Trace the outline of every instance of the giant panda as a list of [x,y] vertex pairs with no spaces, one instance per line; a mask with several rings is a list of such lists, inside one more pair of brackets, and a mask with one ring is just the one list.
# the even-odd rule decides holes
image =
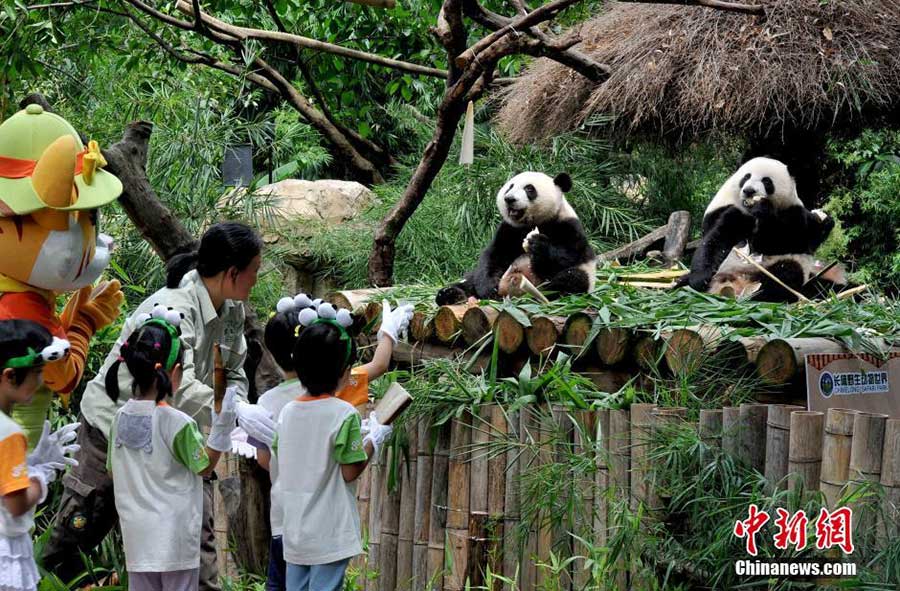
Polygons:
[[829,289],[846,281],[841,268],[825,270],[818,266],[812,255],[833,229],[834,221],[822,211],[806,209],[797,194],[795,183],[786,166],[777,160],[761,157],[748,160],[724,183],[707,207],[703,218],[701,243],[693,258],[690,272],[678,282],[678,286],[689,285],[698,291],[751,297],[764,301],[793,301],[796,297],[755,267],[732,253],[732,248],[743,244],[745,251],[761,265],[787,285],[805,295],[817,296]]
[[527,171],[516,175],[505,183],[496,195],[496,203],[502,219],[489,246],[482,252],[477,267],[465,275],[462,281],[441,289],[435,298],[439,306],[464,302],[470,297],[481,299],[496,299],[519,293],[520,278],[524,276],[549,296],[588,292],[593,288],[595,279],[596,257],[578,217],[564,196],[572,187],[571,177],[565,173],[552,177],[540,172]]

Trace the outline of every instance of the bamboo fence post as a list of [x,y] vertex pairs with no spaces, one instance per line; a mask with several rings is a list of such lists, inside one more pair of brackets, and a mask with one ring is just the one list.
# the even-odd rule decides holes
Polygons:
[[416,509],[416,494],[418,463],[417,444],[418,426],[414,424],[407,427],[410,453],[405,465],[406,470],[398,470],[398,474],[401,478],[397,558],[396,577],[397,589],[403,590],[416,591],[413,587],[413,561]]
[[[520,517],[519,481],[521,452],[517,450],[510,450],[506,454],[505,486],[503,524],[502,574],[506,577],[513,578],[517,571],[523,555],[517,534],[517,529]],[[516,411],[509,414],[509,426],[511,430],[511,436],[523,443],[525,439],[525,434],[522,428],[521,423],[524,412]]]
[[[687,407],[667,407],[663,408],[657,407],[651,411],[651,421],[654,441],[669,437],[677,427],[687,419]],[[669,485],[658,473],[655,469],[651,468],[648,486],[648,508],[656,518],[662,518],[671,495],[669,493]]]
[[535,355],[546,355],[551,352],[556,345],[565,326],[565,319],[554,316],[537,315],[530,318],[531,326],[525,329],[527,343],[530,351]]
[[[593,416],[585,412],[584,431],[594,436],[585,443],[594,445],[596,470],[593,488],[588,486],[586,496],[590,495],[590,499],[585,498],[585,505],[589,499],[594,506],[593,532],[593,543],[606,546],[609,528],[608,517],[607,492],[611,484],[611,468],[610,435],[611,411],[607,409],[594,411]],[[587,445],[582,443],[582,453],[587,453]]]
[[[617,525],[611,522],[609,510],[611,499],[618,499],[618,504],[629,505],[630,493],[630,449],[631,445],[630,434],[631,425],[629,411],[625,409],[611,409],[609,413],[609,469],[610,485],[608,491],[596,491],[595,495],[601,497],[607,504],[607,538],[612,538],[616,532]],[[628,584],[628,576],[626,564],[622,557],[617,562],[615,571],[616,589],[620,591],[625,591]]]
[[[371,479],[372,472],[370,468],[367,468],[359,478],[357,490],[357,505],[360,517],[360,522],[361,526],[368,535],[369,523],[370,495]],[[368,555],[358,555],[350,563],[358,568],[365,574]],[[365,585],[365,578],[363,575],[363,588]]]
[[[382,525],[382,511],[384,495],[384,479],[382,475],[381,459],[375,455],[366,469],[371,472],[370,489],[369,534],[369,545],[368,560],[369,570],[378,572],[380,568]],[[379,590],[379,582],[366,580],[366,590]]]
[[502,310],[495,321],[495,337],[498,341],[498,348],[505,353],[510,354],[515,353],[522,345],[525,339],[525,327],[513,316],[508,311]]
[[450,544],[449,551],[452,560],[448,574],[444,577],[444,590],[449,591],[461,591],[465,586],[465,577],[467,570],[469,518],[470,501],[469,496],[471,471],[467,456],[472,439],[471,423],[472,417],[464,415],[451,421],[450,454],[448,471],[447,516],[447,543]]
[[595,341],[595,346],[599,358],[602,364],[608,366],[613,366],[622,362],[628,355],[631,336],[630,331],[624,328],[613,327],[609,328],[604,328],[600,330]]
[[848,480],[854,421],[857,411],[849,409],[832,408],[827,411],[825,422],[820,480],[820,490],[824,493],[828,507],[834,509]]
[[736,459],[739,453],[740,435],[740,407],[724,407],[722,410],[723,414],[722,419],[722,448],[724,452]]
[[788,471],[791,413],[795,411],[805,411],[805,406],[793,405],[771,404],[768,410],[765,455],[765,477],[772,489],[784,488]]
[[881,483],[885,488],[885,493],[883,510],[885,531],[888,539],[892,539],[900,533],[900,419],[889,419],[886,421],[882,463]]
[[[723,409],[701,409],[699,416],[699,435],[701,442],[710,448],[721,448],[722,444],[723,416]],[[712,453],[706,451],[704,461],[710,461]]]
[[[382,473],[383,491],[383,497],[384,501],[381,510],[382,516],[379,564],[380,568],[378,580],[379,588],[383,591],[394,591],[397,587],[397,573],[401,490],[389,491],[388,474],[394,459],[389,459],[386,463],[388,468]],[[400,466],[395,466],[398,476],[400,472]]]
[[[558,404],[551,405],[550,428],[547,432],[548,438],[556,437],[556,444],[549,461],[556,464],[568,463],[568,457],[572,450],[573,440],[575,430],[565,406]],[[574,522],[574,514],[566,514],[559,523],[549,522],[550,545],[547,549],[547,559],[551,551],[564,556],[573,556],[571,540],[569,533]],[[560,578],[556,583],[558,589],[567,589],[571,587],[572,577],[571,566],[558,574]],[[569,505],[569,496],[574,494],[573,490],[576,484],[573,480],[565,494],[558,500],[564,506]]]
[[470,474],[469,485],[469,553],[467,578],[471,578],[473,573],[477,573],[483,582],[483,573],[487,564],[487,540],[488,514],[489,480],[487,448],[491,435],[491,410],[494,405],[483,405],[478,408],[478,414],[472,417],[470,458],[469,465]]
[[432,589],[442,589],[445,568],[444,559],[446,536],[447,506],[449,473],[450,429],[448,425],[444,425],[439,428],[433,456],[433,463],[429,525],[429,536],[427,562],[427,576]]
[[[541,461],[540,445],[541,441],[540,428],[540,418],[534,406],[522,408],[521,415],[522,442],[529,447],[520,460],[519,469],[519,498],[520,518],[526,517],[520,512],[524,507],[522,496],[521,477],[527,470],[534,469]],[[536,561],[538,557],[538,533],[540,525],[534,522],[534,518],[540,518],[532,511],[532,521],[526,524],[528,528],[521,554],[520,575],[520,588],[524,590],[537,589],[537,572]]]
[[738,452],[740,459],[753,469],[764,474],[766,457],[766,436],[768,405],[751,403],[742,403],[739,408],[739,420],[740,432]]
[[652,427],[651,416],[652,410],[657,406],[649,403],[637,403],[630,406],[631,429],[630,439],[631,443],[631,504],[632,510],[636,511],[641,503],[646,504],[648,500],[648,467],[646,463],[646,455]]
[[484,587],[486,567],[488,563],[489,542],[488,538],[489,518],[487,512],[472,510],[469,515],[468,538],[468,555],[466,559],[467,570],[463,578],[464,586],[468,589]]
[[462,332],[464,341],[469,345],[473,345],[491,332],[494,324],[499,313],[495,308],[489,307],[481,307],[475,306],[466,310],[462,319]]
[[[488,459],[488,495],[487,510],[491,525],[490,540],[488,551],[490,570],[496,574],[503,574],[503,552],[505,548],[505,525],[504,521],[505,511],[507,453],[502,453]],[[506,439],[508,431],[507,416],[502,407],[498,404],[490,405],[490,437],[496,439]]]
[[820,479],[825,414],[817,411],[799,411],[792,411],[790,416],[789,449],[788,472],[789,476],[788,485],[791,490],[801,487],[805,490],[816,490]]
[[[854,419],[849,468],[849,478],[855,487],[863,488],[872,482],[881,482],[882,460],[886,423],[889,415],[876,413],[859,412]],[[858,538],[869,537],[875,533],[875,504],[870,497],[864,497],[853,503],[854,520],[853,525]]]
[[431,490],[433,474],[433,458],[431,451],[428,425],[424,420],[420,420],[417,426],[416,452],[417,456],[417,469],[415,495],[416,495],[414,525],[413,565],[414,591],[426,590],[429,575],[428,566],[428,547],[431,511]]

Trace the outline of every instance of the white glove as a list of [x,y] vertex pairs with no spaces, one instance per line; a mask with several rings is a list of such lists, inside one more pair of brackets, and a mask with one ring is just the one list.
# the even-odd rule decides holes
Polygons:
[[248,441],[249,436],[242,428],[237,427],[230,433],[231,449],[231,454],[252,459],[257,459],[257,448]]
[[41,437],[34,450],[27,457],[26,462],[29,467],[41,465],[51,470],[58,471],[65,470],[67,466],[78,466],[78,461],[74,458],[66,456],[80,451],[80,445],[71,443],[77,439],[77,431],[80,426],[79,422],[67,424],[55,432],[50,433],[51,425],[49,420],[45,420]]
[[383,306],[382,323],[377,336],[379,340],[384,336],[390,337],[397,344],[400,335],[406,331],[413,314],[413,306],[408,304],[399,307],[392,311],[388,301],[384,299]]
[[238,422],[239,426],[245,430],[249,436],[271,448],[275,437],[275,425],[272,415],[264,408],[258,405],[252,405],[241,400],[239,400],[236,407]]
[[225,395],[222,401],[220,413],[216,413],[214,408],[211,410],[212,420],[210,431],[207,441],[207,446],[211,449],[221,452],[226,452],[231,450],[231,431],[235,428],[236,418],[236,403],[237,387],[231,386],[226,389]]
[[28,466],[28,475],[30,479],[38,481],[41,488],[41,492],[38,503],[41,503],[47,498],[49,483],[55,479],[56,471],[48,466],[44,465]]
[[380,448],[384,441],[392,432],[392,427],[389,425],[381,425],[378,421],[375,412],[371,411],[368,419],[363,420],[361,430],[363,437],[363,444],[371,441],[373,448],[373,457],[377,456]]

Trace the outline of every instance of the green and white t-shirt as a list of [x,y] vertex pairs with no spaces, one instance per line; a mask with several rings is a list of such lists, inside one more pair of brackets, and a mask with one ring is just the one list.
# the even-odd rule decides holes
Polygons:
[[[295,378],[284,382],[264,393],[258,400],[258,405],[266,409],[277,420],[285,406],[290,402],[306,392],[299,380]],[[271,504],[270,513],[271,535],[280,537],[283,533],[282,508],[280,499],[275,486],[278,476],[278,470],[277,461],[270,461],[270,479],[272,484],[270,496]]]
[[163,572],[198,568],[200,563],[200,548],[203,502],[202,479],[199,475],[209,464],[204,441],[196,423],[186,414],[163,403],[157,405],[154,401],[130,399],[116,412],[110,433],[107,466],[113,477],[115,502],[120,521],[128,570],[135,572]]
[[360,521],[356,503],[356,483],[345,483],[341,473],[341,465],[361,462],[367,459],[362,440],[360,416],[352,405],[335,397],[327,396],[302,397],[287,404],[282,411],[276,429],[276,441],[273,451],[277,460],[279,474],[275,487],[282,500],[284,560],[289,563],[300,565],[326,564],[362,554]]

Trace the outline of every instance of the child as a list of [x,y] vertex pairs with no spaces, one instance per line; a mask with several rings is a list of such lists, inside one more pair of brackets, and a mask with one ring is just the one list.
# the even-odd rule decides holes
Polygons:
[[392,429],[388,426],[382,426],[370,415],[364,437],[359,415],[351,404],[334,396],[348,383],[356,352],[355,343],[342,325],[333,319],[318,318],[301,332],[293,352],[294,368],[306,392],[284,406],[276,427],[276,440],[273,450],[279,473],[275,486],[275,494],[281,499],[283,514],[283,550],[286,563],[286,591],[336,591],[342,589],[345,571],[350,559],[362,552],[360,521],[356,506],[356,480]]
[[0,427],[0,548],[0,591],[34,591],[40,579],[34,559],[30,532],[34,524],[34,508],[47,496],[47,486],[66,465],[77,465],[76,461],[66,456],[79,450],[79,446],[70,443],[76,438],[79,423],[69,424],[50,435],[50,421],[45,421],[43,434],[34,451],[26,457],[26,439],[23,431],[9,416],[14,404],[28,404],[43,381],[44,362],[62,358],[64,349],[58,345],[66,341],[55,340],[45,328],[35,322],[24,320],[2,320],[0,324]]
[[203,477],[213,471],[221,452],[231,448],[230,434],[235,422],[235,389],[229,386],[219,413],[212,411],[211,431],[205,446],[196,422],[186,414],[168,405],[166,401],[177,391],[181,381],[183,350],[177,319],[157,306],[148,319],[146,314],[121,348],[119,360],[110,367],[105,379],[107,394],[116,402],[119,396],[119,370],[123,364],[133,379],[133,396],[116,412],[108,439],[107,468],[113,476],[115,504],[121,524],[130,591],[195,591],[199,585],[201,526],[203,510]]
[[[277,419],[286,404],[305,392],[295,373],[292,355],[300,325],[299,316],[302,310],[312,308],[313,304],[305,294],[300,294],[294,298],[284,298],[278,303],[277,312],[269,321],[265,329],[265,345],[283,372],[285,381],[263,394],[257,403],[267,410]],[[412,306],[402,306],[392,311],[386,300],[383,304],[383,317],[378,342],[372,361],[364,365],[353,367],[348,384],[337,393],[336,397],[349,403],[358,409],[363,409],[368,400],[368,383],[383,375],[388,369],[395,341],[408,323],[412,313]],[[278,474],[277,463],[271,463],[269,448],[257,449],[257,459],[261,466],[270,471],[272,486],[270,518],[272,539],[270,549],[266,591],[285,591],[285,576],[286,564],[283,557],[281,504],[278,495],[274,494]],[[335,319],[346,324],[347,315],[342,310],[334,312]],[[325,304],[319,307],[323,315],[330,316],[329,306]]]

